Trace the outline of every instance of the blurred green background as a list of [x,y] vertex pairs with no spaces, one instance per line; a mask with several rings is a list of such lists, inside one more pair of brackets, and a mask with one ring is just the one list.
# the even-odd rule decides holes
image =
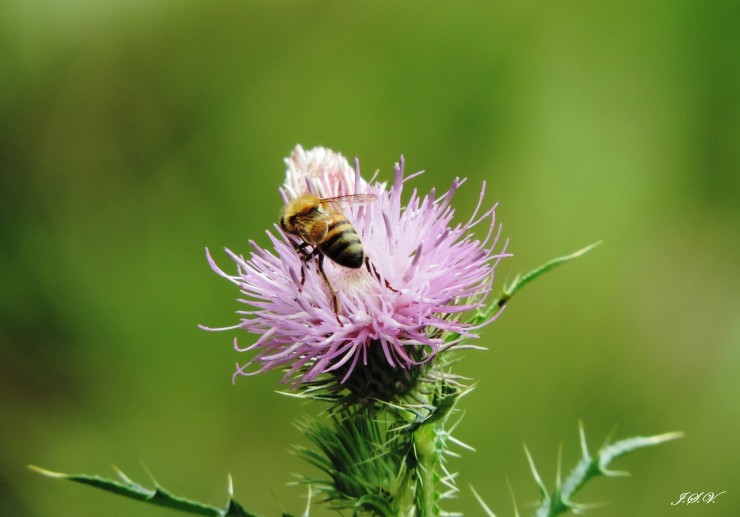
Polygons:
[[[362,161],[363,170],[390,180],[393,164],[403,152],[410,170],[426,169],[416,187],[445,189],[458,174],[470,180],[456,198],[460,218],[468,216],[484,179],[515,257],[499,265],[496,285],[555,256],[603,239],[597,251],[527,287],[479,340],[489,351],[468,353],[458,371],[480,381],[478,389],[461,403],[466,412],[456,436],[478,449],[450,461],[463,492],[447,509],[483,515],[467,486],[473,485],[498,515],[513,515],[508,479],[521,506],[538,498],[521,446],[525,441],[551,484],[561,442],[566,466],[577,459],[577,421],[583,419],[594,448],[616,427],[616,437],[683,430],[687,438],[624,458],[616,466],[633,472],[632,478],[591,482],[578,500],[607,503],[591,516],[738,515],[740,315],[740,25],[736,2],[663,1],[471,2],[370,2],[14,1],[0,6],[1,259],[2,309],[0,514],[39,516],[162,516],[175,514],[73,484],[51,481],[25,469],[28,463],[68,472],[111,474],[111,462],[142,483],[153,477],[177,493],[216,504],[224,502],[228,472],[232,474],[237,498],[252,511],[268,516],[303,509],[305,490],[287,485],[294,473],[314,472],[289,452],[291,444],[304,442],[292,422],[321,409],[277,394],[279,373],[231,382],[234,362],[247,359],[230,348],[234,333],[205,333],[195,325],[227,326],[235,322],[237,291],[208,268],[203,251],[208,245],[226,266],[221,247],[247,252],[250,237],[263,244],[279,209],[283,159],[296,144],[327,146]],[[670,506],[683,491],[728,491],[712,505]]]

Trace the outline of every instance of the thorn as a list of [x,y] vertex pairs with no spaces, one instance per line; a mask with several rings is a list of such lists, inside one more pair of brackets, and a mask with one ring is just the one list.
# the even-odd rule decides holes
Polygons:
[[528,460],[532,474],[541,492],[542,497],[547,500],[549,500],[549,495],[547,489],[544,484],[537,470],[532,457],[526,445],[523,443],[524,450]]
[[140,459],[140,462],[150,479],[153,485],[157,488],[161,487],[160,486],[156,479],[155,479],[153,475],[146,465],[143,460]]
[[311,484],[308,484],[307,504],[303,514],[302,513],[302,517],[309,517],[309,514],[311,502],[312,497]]
[[114,471],[119,478],[125,483],[129,485],[135,485],[135,483],[129,478],[125,474],[125,473],[114,464],[111,464],[111,466]]
[[583,458],[589,461],[591,460],[588,450],[583,422],[583,421],[579,419],[579,429],[580,441]]
[[577,503],[579,504],[571,503],[569,506],[570,510],[575,514],[582,514],[589,510],[597,508],[605,507],[609,504],[601,501],[596,503]]
[[310,397],[308,397],[303,393],[294,393],[278,390],[274,390],[274,392],[280,395],[281,395],[292,398],[303,399],[307,399]]
[[685,433],[678,431],[680,432],[671,432],[653,436],[648,439],[651,443],[651,445],[656,445],[668,441],[685,437]]
[[30,464],[26,466],[31,470],[47,477],[59,479],[64,479],[68,477],[68,475],[63,473],[56,472],[49,470]]
[[569,258],[576,258],[581,256],[587,253],[598,246],[604,241],[600,240],[599,240],[567,256]]
[[476,452],[476,450],[471,446],[461,441],[450,435],[447,436],[448,440],[463,448],[472,452]]
[[614,425],[613,427],[606,436],[604,442],[601,447],[601,449],[602,449],[606,447],[610,444],[616,433],[618,426],[619,425]]
[[631,473],[627,471],[618,471],[610,470],[605,468],[601,468],[600,470],[602,474],[608,477],[627,477],[631,476]]
[[562,475],[561,477],[562,469],[562,462],[564,446],[563,442],[561,441],[559,446],[557,462],[556,473],[556,484],[555,489],[559,491],[562,484]]
[[520,515],[518,511],[518,506],[515,497],[514,491],[509,478],[507,477],[506,479],[510,494],[512,499],[512,503],[514,507],[515,515],[515,517],[520,517]]
[[470,488],[473,494],[481,506],[488,517],[496,517],[492,510],[488,507],[481,497],[476,491],[472,485],[470,485]]

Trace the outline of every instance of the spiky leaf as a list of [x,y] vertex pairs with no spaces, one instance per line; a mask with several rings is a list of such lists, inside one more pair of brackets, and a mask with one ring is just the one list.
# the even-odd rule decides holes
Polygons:
[[[480,310],[470,318],[468,322],[475,328],[481,326],[495,317],[498,312],[500,312],[516,292],[535,279],[559,266],[584,255],[600,244],[599,241],[568,255],[553,259],[523,275],[517,275],[513,281],[507,286],[502,291],[490,304]],[[459,333],[448,333],[445,339],[446,343],[451,343],[457,340],[461,337]]]
[[218,517],[257,517],[256,515],[245,510],[230,494],[227,506],[223,509],[186,499],[175,495],[161,487],[147,488],[132,481],[120,471],[116,471],[122,480],[113,480],[100,477],[82,474],[68,474],[55,472],[31,465],[29,468],[45,476],[57,479],[63,479],[91,486],[126,497],[154,505],[182,511],[191,514]]
[[530,464],[534,474],[543,491],[543,500],[536,512],[534,517],[553,517],[571,511],[577,512],[586,508],[573,502],[574,495],[591,479],[600,475],[613,476],[621,475],[625,473],[609,471],[608,466],[615,459],[629,452],[642,448],[659,444],[682,437],[682,433],[669,433],[648,437],[635,437],[619,441],[604,447],[593,458],[589,453],[586,445],[585,434],[581,426],[580,430],[582,454],[581,459],[561,485],[557,486],[549,496],[541,483],[530,456]]

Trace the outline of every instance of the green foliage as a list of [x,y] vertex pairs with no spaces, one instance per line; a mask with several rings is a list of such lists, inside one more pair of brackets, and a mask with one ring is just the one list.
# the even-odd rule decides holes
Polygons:
[[[585,433],[581,424],[579,428],[582,453],[582,457],[565,480],[561,482],[560,463],[559,463],[555,489],[550,493],[545,486],[534,464],[534,460],[525,446],[525,450],[533,476],[540,490],[542,501],[534,513],[534,517],[554,517],[569,512],[580,514],[590,506],[573,502],[573,496],[590,480],[597,476],[604,475],[611,477],[629,475],[625,472],[607,470],[607,468],[612,461],[621,456],[634,450],[659,444],[682,437],[682,433],[676,432],[647,437],[636,437],[625,439],[603,447],[595,457],[590,456],[586,443]],[[486,504],[482,497],[471,487],[473,493],[487,517],[495,517],[494,513]],[[515,505],[515,516],[519,517],[519,513]]]
[[259,517],[247,511],[232,497],[231,480],[229,484],[229,500],[227,506],[223,509],[179,497],[158,486],[153,489],[146,488],[132,481],[122,471],[115,469],[121,481],[112,480],[99,477],[80,474],[66,474],[51,471],[34,466],[29,466],[29,468],[43,475],[58,479],[64,479],[88,485],[126,497],[154,505],[181,511],[185,513],[217,517]]
[[301,431],[318,447],[319,451],[298,446],[297,451],[300,456],[327,474],[330,479],[304,478],[303,481],[318,489],[321,502],[328,502],[331,507],[338,510],[351,509],[355,514],[362,512],[378,516],[399,515],[413,504],[413,452],[409,434],[393,427],[394,422],[384,414],[372,415],[366,412],[331,418],[329,425],[317,421],[300,424]]
[[556,486],[552,493],[548,492],[536,469],[532,458],[527,450],[527,455],[533,475],[541,491],[542,501],[536,512],[534,517],[553,517],[570,511],[577,513],[586,509],[586,505],[580,505],[573,502],[573,497],[589,480],[601,475],[611,476],[628,475],[624,472],[612,471],[607,469],[610,463],[617,458],[629,452],[642,448],[655,445],[682,437],[682,433],[677,432],[647,437],[636,437],[625,439],[604,447],[593,458],[589,453],[586,442],[585,433],[581,425],[580,430],[582,457],[562,484],[560,473],[558,471]]
[[416,395],[418,400],[412,404],[398,403],[363,404],[350,411],[334,412],[327,423],[316,420],[302,422],[298,427],[316,446],[318,450],[302,447],[296,447],[298,455],[327,474],[329,479],[305,477],[301,480],[319,490],[320,500],[336,510],[351,510],[355,515],[364,514],[383,516],[406,515],[432,516],[441,515],[440,501],[457,493],[453,475],[444,467],[448,441],[458,443],[445,427],[457,400],[470,390],[461,390],[443,383],[438,383],[434,391]]

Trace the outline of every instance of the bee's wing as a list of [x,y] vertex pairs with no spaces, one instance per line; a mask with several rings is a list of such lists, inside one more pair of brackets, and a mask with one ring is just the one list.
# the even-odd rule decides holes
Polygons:
[[317,245],[323,240],[328,230],[332,218],[330,214],[326,213],[319,213],[314,211],[309,215],[299,215],[295,216],[295,225],[301,238],[310,244]]
[[373,194],[355,194],[353,195],[347,195],[328,198],[322,198],[320,201],[322,205],[331,205],[337,208],[345,206],[359,206],[373,202],[378,198]]

